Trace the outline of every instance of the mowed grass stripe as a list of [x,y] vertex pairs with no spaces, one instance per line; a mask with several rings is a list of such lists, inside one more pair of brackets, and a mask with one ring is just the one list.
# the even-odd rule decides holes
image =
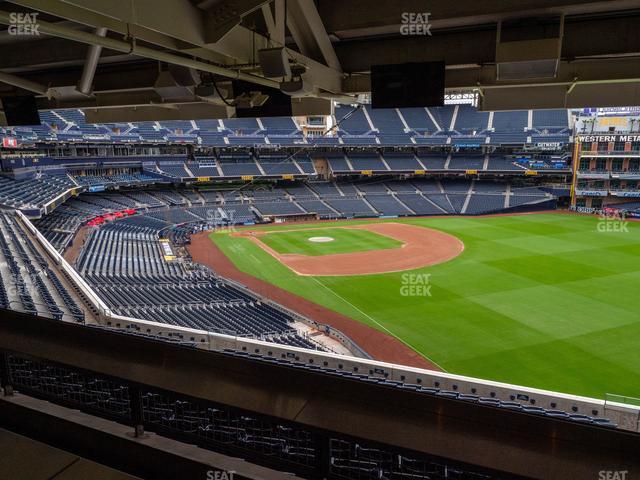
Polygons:
[[[365,251],[398,248],[402,246],[402,242],[389,237],[365,230],[346,228],[331,228],[319,229],[314,229],[277,232],[271,232],[260,237],[261,241],[280,254],[297,254],[313,256],[346,253],[352,253]],[[327,242],[313,242],[309,239],[314,237],[328,237],[334,240]]]
[[241,270],[377,328],[372,319],[450,372],[603,398],[608,393],[640,397],[640,312],[637,300],[637,287],[640,283],[640,224],[630,222],[627,233],[598,232],[598,217],[551,214],[535,214],[522,216],[413,218],[393,221],[439,229],[456,236],[465,243],[465,251],[452,261],[411,272],[431,274],[431,297],[403,297],[400,292],[403,280],[402,273],[345,277],[322,277],[321,282],[346,301],[319,287],[312,278],[297,276],[249,240],[213,234],[214,240]]

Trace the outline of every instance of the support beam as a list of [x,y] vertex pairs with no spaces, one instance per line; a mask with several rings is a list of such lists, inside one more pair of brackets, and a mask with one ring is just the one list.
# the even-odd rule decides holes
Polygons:
[[[270,87],[278,88],[278,82],[254,75],[244,73],[238,70],[233,70],[153,49],[133,43],[129,43],[125,41],[102,37],[89,33],[75,30],[52,23],[39,20],[39,29],[47,34],[91,45],[97,45],[133,55],[187,67],[223,76],[228,78],[241,80]],[[11,25],[11,18],[8,13],[0,12],[0,24]]]
[[[479,107],[484,110],[499,110],[541,108],[577,108],[594,105],[603,106],[624,106],[640,102],[640,58],[619,58],[617,59],[598,59],[559,63],[557,78],[528,81],[496,81],[495,65],[462,69],[447,69],[445,76],[445,89],[449,92],[459,92],[479,90],[483,93]],[[350,76],[344,81],[343,86],[345,92],[357,93],[370,91],[370,78],[368,74]]]
[[192,104],[175,104],[163,106],[150,105],[131,107],[93,108],[83,109],[86,117],[86,121],[90,123],[102,123],[125,122],[180,120],[208,119],[223,118],[228,118],[235,113],[233,108],[205,103],[194,103]]
[[54,89],[51,89],[39,83],[16,76],[11,74],[0,72],[0,82],[10,85],[35,93],[42,95],[48,98],[52,98],[58,95]]
[[[76,89],[81,94],[88,95],[92,92],[93,81],[101,52],[102,51],[102,47],[98,45],[93,45],[89,47],[85,61],[83,71],[79,82]],[[94,34],[101,37],[105,37],[107,33],[107,29],[103,27],[100,27],[95,30]]]
[[[335,48],[344,72],[367,72],[372,64],[386,64],[440,60],[444,60],[448,66],[460,66],[479,65],[495,62],[496,25],[487,25],[471,30],[445,31],[433,31],[433,36],[412,36],[348,41],[336,43]],[[569,60],[593,56],[640,55],[640,37],[637,26],[640,22],[640,15],[631,13],[625,17],[576,19],[565,18],[564,34],[561,54],[563,59]],[[524,26],[522,30],[523,35],[530,33]]]
[[306,55],[318,61],[324,61],[328,67],[341,71],[340,63],[336,55],[313,0],[289,0],[287,3],[288,25],[293,37],[301,52]]
[[426,2],[422,0],[395,0],[391,2],[373,2],[369,0],[324,0],[318,3],[319,12],[327,31],[338,36],[342,39],[347,39],[362,36],[398,34],[402,20],[402,13],[429,13],[429,20],[432,29],[454,28],[485,24],[494,24],[501,20],[529,17],[538,17],[564,14],[568,16],[620,11],[638,9],[638,2],[634,0],[520,0],[516,2],[502,1],[480,2],[473,0],[461,0],[454,2]]
[[[201,9],[207,10],[207,19],[205,25],[205,39],[206,43],[213,43],[217,42],[230,32],[233,28],[240,24],[243,17],[252,12],[268,4],[269,0],[227,0],[219,1],[214,3],[210,0],[206,0],[198,5]],[[210,2],[214,4],[209,8]]]
[[[99,0],[90,0],[86,2],[78,0],[63,1],[59,0],[12,0],[12,3],[65,18],[93,27],[106,27],[110,31],[131,35],[131,37],[171,50],[181,52],[211,62],[227,64],[232,68],[234,64],[253,64],[256,57],[255,50],[268,47],[268,38],[239,25],[226,34],[220,41],[208,44],[206,35],[195,21],[194,33],[187,27],[188,23],[178,26],[176,18],[171,16],[171,12],[186,0],[169,0],[173,6],[164,5],[162,18],[156,17],[157,3],[153,0],[138,0],[134,2],[136,16],[128,11],[123,13],[121,6]],[[321,91],[340,93],[341,75],[340,71],[313,60],[298,52],[287,48],[287,54],[296,61],[306,66],[310,77],[316,79],[315,86]],[[147,47],[139,47],[133,53],[148,58],[158,58],[149,54],[157,51]],[[194,13],[191,9],[189,14],[180,13],[179,18],[189,18]],[[188,4],[201,14],[210,15]],[[202,22],[206,29],[208,19],[204,18]],[[170,20],[170,28],[164,29]],[[141,48],[149,55],[142,54]],[[77,41],[84,41],[77,38],[72,38]],[[126,23],[129,19],[134,23]],[[106,49],[111,47],[103,45]]]
[[216,29],[217,21],[212,15],[198,8],[190,0],[163,0],[161,5],[155,0],[106,1],[102,0],[65,0],[64,3],[98,14],[112,18],[129,25],[138,25],[179,40],[197,45],[206,43],[207,28]]
[[11,0],[10,3],[41,12],[67,19],[92,28],[104,27],[112,32],[116,32],[122,35],[128,35],[168,49],[176,49],[185,43],[156,30],[120,20],[115,15],[103,14],[96,10],[90,10],[67,2],[63,0]]
[[262,5],[262,11],[267,29],[269,33],[270,41],[277,46],[285,46],[285,0],[273,0],[274,10],[273,14],[269,4]]

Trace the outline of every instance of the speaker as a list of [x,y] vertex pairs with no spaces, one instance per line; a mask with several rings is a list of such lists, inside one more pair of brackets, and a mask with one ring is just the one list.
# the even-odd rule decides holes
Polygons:
[[276,48],[262,49],[258,51],[259,63],[265,77],[273,78],[278,77],[291,77],[291,71],[285,48],[283,47],[278,47]]
[[35,97],[31,95],[25,96],[8,96],[0,97],[8,126],[23,126],[40,125],[41,122],[38,111]]
[[431,107],[444,105],[444,87],[445,65],[443,61],[432,62],[410,63],[386,65],[371,65],[371,108]]

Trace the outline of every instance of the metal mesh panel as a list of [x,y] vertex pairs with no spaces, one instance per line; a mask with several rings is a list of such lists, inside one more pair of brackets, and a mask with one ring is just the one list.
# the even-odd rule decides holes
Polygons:
[[314,465],[316,457],[314,438],[311,432],[287,426],[246,414],[233,411],[201,401],[180,399],[167,393],[143,392],[142,398],[144,423],[152,430],[154,426],[170,431],[197,438],[205,443],[222,445],[249,450],[253,453],[288,461],[307,466]]
[[111,417],[131,418],[129,395],[129,388],[121,383],[102,377],[55,364],[8,355],[7,359],[8,371],[13,385],[16,390],[47,398],[48,400],[78,407],[83,410],[106,413]]
[[386,449],[371,448],[362,443],[337,439],[330,439],[330,473],[341,478],[356,480],[403,480],[408,479],[451,480],[487,480],[494,477],[478,473],[473,473],[462,468],[449,466],[427,459],[396,453]]

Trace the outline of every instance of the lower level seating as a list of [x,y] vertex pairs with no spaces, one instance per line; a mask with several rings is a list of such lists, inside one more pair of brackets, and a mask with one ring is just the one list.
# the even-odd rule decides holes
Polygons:
[[77,268],[93,287],[98,295],[119,315],[176,325],[199,330],[258,338],[308,348],[321,348],[318,344],[298,334],[291,315],[260,300],[252,294],[229,283],[204,267],[171,260],[161,246],[158,237],[158,230],[126,221],[117,221],[93,231],[87,240],[77,262]]

